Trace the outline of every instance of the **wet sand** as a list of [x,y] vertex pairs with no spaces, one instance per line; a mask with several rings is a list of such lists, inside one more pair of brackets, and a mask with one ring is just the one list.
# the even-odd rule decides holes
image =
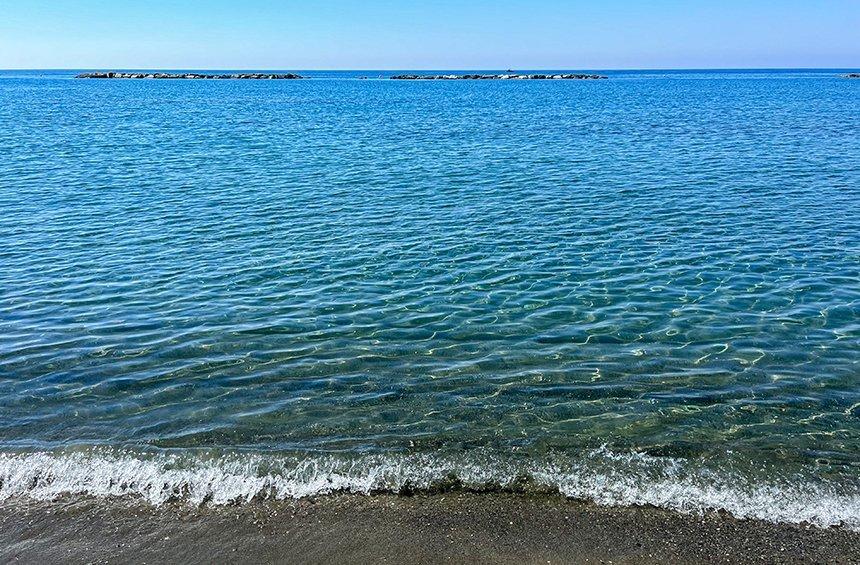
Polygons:
[[551,496],[458,493],[415,497],[340,495],[293,501],[255,502],[239,506],[199,508],[179,503],[155,507],[128,500],[72,499],[50,503],[15,500],[0,504],[0,562],[27,563],[152,562],[210,563],[285,562],[318,563],[748,563],[860,563],[860,533],[835,528],[827,529],[739,520],[717,513],[700,516],[687,516],[652,508],[608,508]]

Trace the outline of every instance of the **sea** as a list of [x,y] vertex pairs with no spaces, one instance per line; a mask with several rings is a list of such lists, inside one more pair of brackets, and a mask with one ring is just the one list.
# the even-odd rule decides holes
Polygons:
[[0,71],[0,499],[136,498],[152,504],[220,505],[341,493],[544,492],[613,506],[651,505],[687,513],[723,510],[737,517],[860,529],[860,80],[841,78],[847,69],[764,70],[599,71],[607,80],[390,81],[399,71],[298,71],[303,80],[81,80],[74,71]]

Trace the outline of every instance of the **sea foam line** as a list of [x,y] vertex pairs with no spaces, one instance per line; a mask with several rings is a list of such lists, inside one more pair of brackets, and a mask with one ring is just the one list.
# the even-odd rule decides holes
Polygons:
[[836,485],[828,482],[775,479],[756,481],[735,472],[720,472],[680,459],[653,457],[637,453],[618,454],[605,449],[592,451],[575,460],[559,457],[542,460],[506,460],[484,454],[462,457],[428,454],[406,455],[373,455],[351,458],[319,455],[299,457],[264,454],[233,453],[214,457],[171,454],[151,454],[97,449],[83,452],[59,453],[50,452],[0,453],[0,501],[18,496],[46,501],[72,495],[103,497],[137,497],[156,505],[180,499],[198,505],[238,504],[256,499],[289,499],[342,492],[368,494],[378,492],[430,491],[442,488],[460,488],[483,491],[532,489],[558,491],[565,496],[611,506],[651,505],[689,514],[722,509],[739,518],[750,518],[787,523],[806,523],[821,527],[841,526],[860,532],[860,485]]

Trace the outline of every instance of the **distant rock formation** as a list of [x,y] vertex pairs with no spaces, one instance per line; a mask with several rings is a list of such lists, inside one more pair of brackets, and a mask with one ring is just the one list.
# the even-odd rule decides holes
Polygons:
[[850,73],[842,76],[845,78],[854,79],[860,79],[860,73]]
[[392,76],[391,79],[396,80],[586,80],[605,79],[609,77],[593,74],[498,74],[482,75],[476,74],[454,75],[416,75],[407,74]]
[[76,78],[89,79],[240,79],[251,80],[274,79],[284,80],[287,79],[300,79],[304,77],[296,74],[278,74],[256,73],[230,74],[211,74],[189,73],[151,73],[138,72],[134,73],[120,72],[87,72],[76,75]]

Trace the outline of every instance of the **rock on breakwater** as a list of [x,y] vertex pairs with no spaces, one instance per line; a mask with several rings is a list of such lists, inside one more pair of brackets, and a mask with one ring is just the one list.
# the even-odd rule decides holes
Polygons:
[[123,72],[87,72],[76,75],[76,78],[91,79],[244,79],[248,80],[277,79],[283,80],[288,79],[302,79],[300,75],[291,73],[285,74],[255,73],[221,74],[181,73],[151,73],[137,72],[133,73]]
[[451,74],[447,75],[421,75],[405,74],[392,76],[391,79],[396,80],[554,80],[587,80],[606,79],[609,77],[593,74],[473,74],[455,75]]

